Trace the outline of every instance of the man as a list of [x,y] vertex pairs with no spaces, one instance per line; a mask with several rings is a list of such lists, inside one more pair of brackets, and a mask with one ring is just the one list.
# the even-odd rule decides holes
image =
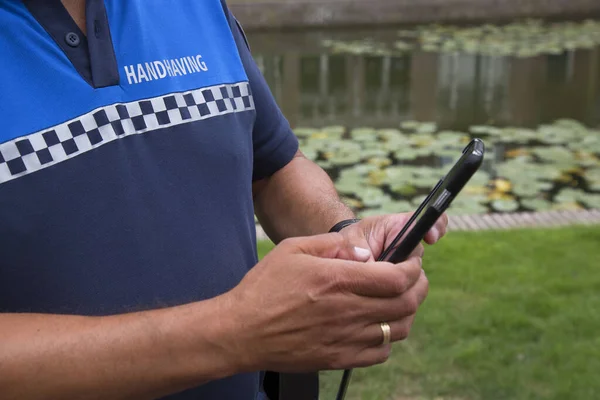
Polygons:
[[[301,372],[369,366],[387,360],[390,350],[383,321],[391,326],[391,342],[406,338],[418,306],[426,297],[428,285],[421,268],[422,247],[405,263],[394,265],[372,261],[405,223],[405,214],[338,223],[355,217],[339,200],[327,175],[299,152],[297,142],[252,59],[240,27],[220,0],[63,0],[5,0],[0,3],[0,231],[0,391],[2,399],[260,399],[261,371]],[[278,246],[263,261],[257,262],[253,212]],[[425,238],[431,244],[446,232],[445,217]],[[336,223],[341,232],[326,234]]]

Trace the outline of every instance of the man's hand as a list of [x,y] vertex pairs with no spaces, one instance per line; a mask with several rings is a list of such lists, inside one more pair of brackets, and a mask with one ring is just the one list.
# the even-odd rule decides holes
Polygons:
[[[366,248],[370,250],[372,254],[369,260],[375,260],[391,243],[413,214],[411,213],[403,213],[369,217],[359,222],[344,228],[340,233],[346,237],[354,246]],[[447,215],[443,214],[429,232],[425,235],[424,240],[427,244],[433,244],[443,237],[447,231],[448,219]],[[419,245],[412,254],[422,257],[424,252],[423,246]]]
[[273,370],[283,372],[297,372],[364,367],[384,362],[389,357],[391,345],[382,345],[383,336],[379,324],[384,321],[390,323],[392,341],[404,340],[409,333],[413,316],[427,295],[428,283],[422,271],[420,257],[412,257],[406,262],[395,265],[383,262],[368,262],[369,252],[356,249],[343,234],[334,233],[310,237],[285,240],[252,269],[237,287],[223,297],[231,310],[222,317],[234,326],[233,336],[223,341],[236,344],[231,350],[242,363],[242,370]]

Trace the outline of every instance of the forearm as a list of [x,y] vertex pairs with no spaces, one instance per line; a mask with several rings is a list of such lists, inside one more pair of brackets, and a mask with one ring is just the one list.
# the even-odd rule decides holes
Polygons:
[[56,399],[154,399],[238,372],[232,356],[221,343],[226,342],[228,328],[223,326],[222,311],[218,300],[212,300],[173,308],[107,317],[89,317],[31,314],[0,314],[0,391],[3,400]]
[[353,212],[340,199],[331,180],[325,171],[317,165],[300,154],[294,158],[291,162],[272,176],[259,184],[255,194],[255,211],[263,228],[272,240],[276,242],[288,237],[304,236],[325,233],[336,223],[345,219],[354,218]]

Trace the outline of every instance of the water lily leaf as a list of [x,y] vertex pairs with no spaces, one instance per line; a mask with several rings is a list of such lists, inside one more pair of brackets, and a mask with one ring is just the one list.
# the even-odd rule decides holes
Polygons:
[[393,161],[386,157],[372,157],[374,158],[370,158],[367,162],[372,165],[376,165],[377,167],[382,168],[390,165]]
[[421,156],[421,153],[415,149],[411,147],[404,147],[394,152],[394,157],[399,160],[403,160],[406,161],[410,160],[414,160]]
[[417,207],[425,200],[427,196],[425,195],[421,195],[413,198],[411,201],[412,206]]
[[433,133],[437,131],[437,124],[433,122],[428,122],[430,123],[422,123],[416,128],[416,132],[418,133],[425,134],[429,134]]
[[387,156],[389,152],[383,149],[379,148],[371,148],[369,149],[362,149],[360,153],[360,157],[365,159],[378,158],[383,158]]
[[544,211],[548,210],[552,208],[552,203],[549,201],[545,199],[539,198],[532,198],[530,199],[523,199],[521,200],[521,204],[526,208],[533,211]]
[[469,131],[473,134],[482,135],[501,135],[503,131],[499,128],[491,126],[485,126],[481,125],[483,126],[474,126],[470,127]]
[[529,142],[537,138],[538,132],[530,129],[511,127],[506,128],[502,129],[502,133],[498,135],[491,138],[494,141],[505,143],[513,143],[524,144]]
[[562,203],[570,203],[579,201],[584,192],[570,188],[565,188],[560,191],[554,198],[555,202]]
[[513,212],[519,209],[519,204],[516,200],[512,199],[498,199],[493,201],[492,200],[491,206],[496,210],[500,212]]
[[515,184],[512,189],[512,192],[516,195],[522,198],[525,197],[532,197],[537,195],[541,192],[551,190],[553,186],[553,183],[545,181],[534,181],[536,180],[528,182],[520,181]]
[[490,191],[487,196],[488,200],[492,201],[497,200],[505,200],[507,201],[514,200],[514,196],[510,194],[496,191]]
[[600,153],[600,130],[589,130],[588,135],[583,137],[579,140],[570,142],[566,145],[570,148],[576,150],[582,150],[591,152],[596,153]]
[[369,38],[361,40],[339,40],[327,39],[322,41],[322,46],[334,53],[379,55],[404,54],[418,48],[426,52],[431,52],[479,54],[489,56],[513,56],[525,58],[536,56],[540,54],[561,54],[568,50],[583,49],[592,49],[600,44],[600,29],[598,21],[565,22],[520,21],[506,25],[492,26],[488,24],[471,27],[433,24],[418,26],[413,29],[400,31],[394,41],[379,41]]
[[579,203],[575,202],[564,202],[566,203],[561,203],[553,204],[551,209],[553,210],[560,211],[576,211],[584,209]]
[[342,126],[329,126],[324,128],[321,130],[326,133],[333,136],[340,136],[344,134],[346,130],[346,128]]
[[402,201],[396,201],[390,200],[382,203],[380,210],[384,213],[388,214],[391,213],[395,213],[408,212],[414,210],[410,202],[401,200]]
[[448,215],[463,215],[476,214],[487,213],[489,210],[485,204],[487,201],[486,197],[481,195],[470,195],[464,192],[460,192],[462,193],[454,199],[451,205],[447,211]]
[[600,168],[591,168],[584,171],[583,175],[588,182],[591,183],[600,183]]
[[368,175],[368,181],[369,185],[375,186],[379,186],[383,185],[386,181],[387,175],[385,171],[380,169],[375,169],[371,171],[370,171]]
[[357,193],[357,196],[360,197],[364,205],[368,207],[380,206],[383,203],[392,199],[380,189],[372,187],[368,187]]
[[417,129],[420,125],[420,122],[416,121],[403,121],[400,125],[401,128],[405,130],[413,131]]
[[577,151],[575,154],[575,159],[577,164],[585,167],[600,166],[600,159],[598,156],[591,152],[587,151]]
[[579,198],[580,201],[588,207],[591,208],[600,208],[600,194],[597,194],[583,193]]
[[509,179],[515,184],[518,182],[528,183],[537,180],[552,180],[558,178],[561,174],[561,170],[555,166],[547,164],[539,164],[531,163],[518,159],[514,159],[501,163],[497,163],[496,168],[499,176]]
[[377,135],[375,130],[371,128],[356,128],[358,129],[353,129],[350,134],[352,140],[360,142],[372,142],[377,140]]
[[362,188],[366,186],[366,183],[362,178],[346,177],[337,180],[334,184],[335,187],[338,192],[344,194],[354,194],[362,190]]
[[460,146],[466,145],[465,141],[469,142],[470,137],[467,133],[455,131],[440,131],[437,135],[437,139],[442,142],[451,144],[454,143]]
[[401,183],[403,184],[396,185],[392,185],[390,188],[393,192],[401,195],[405,197],[409,197],[412,196],[417,193],[417,191],[416,187],[410,184],[406,183]]

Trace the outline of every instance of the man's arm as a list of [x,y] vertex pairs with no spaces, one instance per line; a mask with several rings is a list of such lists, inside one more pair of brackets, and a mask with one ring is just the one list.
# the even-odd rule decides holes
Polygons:
[[241,373],[265,370],[299,372],[364,367],[383,362],[390,356],[390,345],[382,345],[381,321],[388,321],[392,330],[392,341],[403,340],[408,334],[416,309],[426,296],[428,284],[421,271],[420,259],[415,257],[400,265],[367,262],[365,254],[359,254],[353,244],[340,233],[285,240],[259,262],[232,291],[209,300],[171,308],[106,317],[91,317],[27,314],[0,314],[0,396],[2,400],[101,400],[123,400],[154,399],[220,378]]
[[293,159],[284,167],[276,172],[272,176],[256,181],[253,185],[255,212],[263,228],[272,240],[276,243],[288,237],[308,236],[327,232],[333,225],[342,220],[354,218],[353,212],[340,200],[333,183],[325,171],[298,151]]
[[224,347],[223,343],[231,343],[227,336],[235,330],[227,326],[221,297],[211,300],[167,309],[105,317],[90,317],[32,314],[0,314],[0,396],[3,400],[56,399],[153,399],[213,380],[237,373],[239,368],[234,352]]

